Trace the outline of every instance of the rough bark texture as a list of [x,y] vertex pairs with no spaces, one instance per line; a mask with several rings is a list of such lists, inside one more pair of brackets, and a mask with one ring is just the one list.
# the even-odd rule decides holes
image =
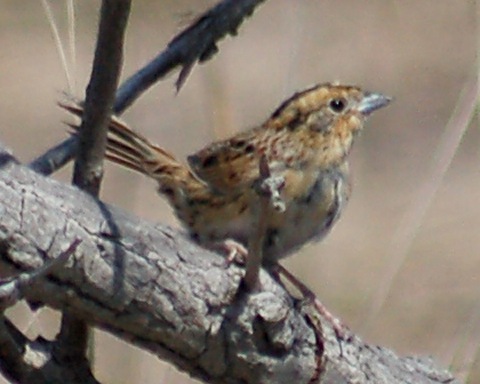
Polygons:
[[67,308],[81,318],[169,361],[194,376],[210,383],[446,383],[455,382],[450,374],[435,367],[429,359],[401,358],[386,349],[367,345],[353,334],[346,340],[338,340],[328,322],[322,321],[308,304],[295,302],[276,281],[263,271],[260,275],[261,288],[251,294],[239,288],[244,269],[234,265],[226,268],[222,257],[198,247],[176,230],[160,225],[153,225],[103,203],[75,188],[44,177],[15,162],[13,158],[0,150],[0,271],[10,275],[37,268],[66,249],[76,238],[82,241],[66,265],[35,284],[26,293],[26,299],[63,310]]

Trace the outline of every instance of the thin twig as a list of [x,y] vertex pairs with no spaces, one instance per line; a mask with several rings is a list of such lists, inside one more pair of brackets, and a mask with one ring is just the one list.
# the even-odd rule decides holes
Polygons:
[[260,160],[259,167],[259,172],[260,176],[257,182],[256,191],[259,197],[258,202],[258,209],[252,209],[253,213],[256,217],[248,246],[248,255],[246,265],[246,271],[244,279],[246,287],[250,290],[254,290],[257,285],[258,281],[259,270],[262,264],[265,239],[268,229],[268,217],[272,214],[273,210],[279,212],[284,212],[286,208],[280,194],[281,190],[285,184],[284,177],[278,176],[272,176],[266,157],[263,155]]
[[[183,68],[177,80],[177,89],[184,83],[193,65],[197,62],[204,62],[211,58],[218,50],[217,43],[228,34],[235,35],[239,27],[246,17],[252,14],[256,7],[267,0],[223,0],[200,17],[190,26],[176,36],[160,54],[124,82],[118,89],[113,109],[116,114],[121,114],[139,97],[149,88],[177,67]],[[30,163],[30,167],[36,171],[45,175],[49,175],[59,169],[72,160],[76,149],[77,142],[76,138],[71,137],[46,152]]]
[[75,94],[77,90],[76,85],[77,71],[76,64],[77,66],[76,51],[76,32],[76,25],[75,4],[74,0],[67,0],[66,3],[67,8],[68,30],[68,46],[70,66],[70,70],[71,84],[69,85],[70,93]]
[[228,34],[236,35],[239,27],[246,17],[251,15],[257,6],[266,0],[224,0],[203,14],[191,25],[171,40],[166,49],[157,56],[148,64],[128,79],[118,90],[115,109],[118,114],[130,105],[146,90],[156,82],[169,73],[173,69],[180,66],[181,70],[176,82],[177,91],[181,88],[188,76],[195,63],[202,63],[212,58],[218,51],[217,43]]
[[69,66],[68,65],[64,47],[63,46],[57,24],[54,17],[53,13],[48,0],[42,0],[42,4],[48,21],[51,29],[52,35],[53,36],[61,64],[67,81],[67,85],[69,92],[73,92],[73,81],[72,74],[69,70]]
[[76,239],[71,245],[56,258],[47,263],[41,267],[32,271],[22,273],[16,277],[12,277],[0,280],[0,312],[3,312],[7,308],[14,305],[20,300],[24,298],[24,290],[35,282],[38,278],[46,276],[58,268],[66,263],[71,254],[73,254],[81,241],[80,239]]

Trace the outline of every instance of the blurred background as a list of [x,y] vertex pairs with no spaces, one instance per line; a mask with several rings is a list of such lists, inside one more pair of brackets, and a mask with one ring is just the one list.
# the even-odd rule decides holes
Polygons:
[[[350,0],[268,1],[242,26],[237,37],[223,40],[214,59],[196,68],[179,94],[175,95],[173,74],[141,97],[123,117],[132,127],[182,158],[211,141],[263,122],[282,100],[295,91],[318,82],[337,80],[394,96],[394,104],[372,116],[362,137],[358,140],[350,161],[354,174],[353,196],[345,213],[333,231],[321,244],[309,246],[283,263],[314,290],[331,311],[368,342],[385,346],[403,355],[430,355],[466,382],[480,383],[480,187],[480,132],[476,115],[468,115],[476,101],[479,5],[467,0],[366,1]],[[18,159],[27,162],[67,137],[63,121],[68,119],[56,105],[65,90],[82,99],[90,71],[95,41],[99,1],[86,0],[75,2],[75,54],[67,50],[68,71],[75,84],[70,90],[43,2],[3,0],[0,4],[0,88],[0,140],[13,150]],[[164,48],[170,39],[198,15],[217,2],[209,0],[134,1],[125,51],[124,79]],[[196,382],[167,364],[108,335],[98,331],[95,370],[98,380],[113,383]],[[104,200],[147,219],[178,226],[167,204],[157,196],[152,182],[118,167],[108,166],[102,196]],[[34,316],[21,304],[8,313],[33,338],[39,333],[53,338],[58,326],[58,315],[47,309]],[[69,25],[65,0],[53,0],[49,3],[63,42],[67,43]],[[69,182],[70,166],[53,176]]]

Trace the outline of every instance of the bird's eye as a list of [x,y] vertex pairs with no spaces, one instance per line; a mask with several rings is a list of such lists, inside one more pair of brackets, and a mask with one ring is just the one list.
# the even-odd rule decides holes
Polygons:
[[346,100],[342,98],[333,98],[329,103],[329,105],[330,109],[336,113],[338,113],[342,112],[346,108],[347,104]]

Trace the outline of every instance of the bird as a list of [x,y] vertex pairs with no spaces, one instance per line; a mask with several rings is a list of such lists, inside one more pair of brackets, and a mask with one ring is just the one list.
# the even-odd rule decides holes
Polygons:
[[[348,161],[352,146],[363,129],[367,118],[374,112],[388,105],[392,99],[380,93],[366,91],[359,87],[334,83],[321,83],[297,92],[281,103],[263,123],[226,139],[212,143],[188,157],[186,162],[178,161],[176,157],[129,127],[117,117],[112,117],[108,129],[106,156],[108,160],[148,176],[157,183],[159,194],[167,199],[179,220],[194,241],[208,248],[222,248],[230,252],[244,252],[254,231],[255,214],[258,207],[258,192],[255,187],[260,177],[260,163],[262,159],[267,163],[269,174],[281,177],[283,181],[279,194],[284,206],[283,210],[271,210],[265,220],[265,233],[263,239],[263,265],[269,266],[294,253],[306,244],[320,240],[328,234],[345,209],[351,193],[351,178]],[[80,117],[84,111],[79,104],[59,103],[63,108]]]

